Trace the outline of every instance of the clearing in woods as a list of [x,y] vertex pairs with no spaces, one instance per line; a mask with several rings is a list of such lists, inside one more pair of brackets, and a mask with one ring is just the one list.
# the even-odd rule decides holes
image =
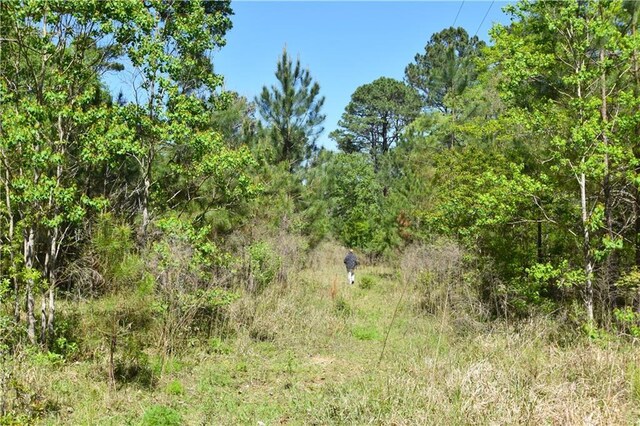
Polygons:
[[229,322],[234,329],[228,337],[211,339],[205,348],[196,345],[183,356],[165,361],[156,384],[148,389],[131,384],[111,390],[92,365],[72,364],[59,369],[41,372],[57,395],[61,411],[45,420],[45,424],[154,424],[154,417],[189,425],[362,424],[506,424],[637,424],[640,401],[640,374],[637,350],[627,343],[594,343],[577,339],[563,344],[554,336],[559,332],[553,321],[535,320],[509,327],[500,322],[482,323],[443,308],[429,314],[421,306],[426,289],[415,283],[403,282],[400,272],[387,267],[363,265],[357,272],[356,286],[347,286],[341,250],[329,247],[287,285],[272,286],[256,297],[242,297],[232,308]]

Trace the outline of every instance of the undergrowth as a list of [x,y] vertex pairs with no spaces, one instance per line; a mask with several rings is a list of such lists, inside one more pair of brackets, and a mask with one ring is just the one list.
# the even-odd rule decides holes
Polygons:
[[[321,244],[307,268],[297,273],[289,272],[287,282],[268,286],[258,293],[243,292],[230,304],[225,332],[196,340],[169,357],[150,345],[141,345],[135,354],[154,379],[145,384],[138,380],[110,382],[106,353],[86,354],[88,341],[96,351],[104,350],[105,337],[96,336],[92,342],[88,333],[71,359],[5,358],[3,366],[24,393],[24,408],[30,404],[27,422],[51,425],[86,424],[98,425],[205,424],[229,425],[248,424],[443,424],[635,424],[639,421],[640,387],[639,351],[634,343],[614,339],[595,341],[578,336],[571,339],[559,338],[565,333],[552,318],[536,317],[516,323],[486,322],[460,309],[464,295],[428,297],[429,309],[425,309],[425,289],[405,278],[389,266],[363,265],[360,272],[372,285],[348,286],[344,281],[341,249]],[[26,418],[17,412],[4,414],[0,424],[15,424]],[[123,332],[122,337],[139,343],[150,339],[130,337]],[[116,361],[123,360],[124,352],[116,352]],[[437,306],[453,299],[456,304]],[[109,304],[117,305],[115,294]]]

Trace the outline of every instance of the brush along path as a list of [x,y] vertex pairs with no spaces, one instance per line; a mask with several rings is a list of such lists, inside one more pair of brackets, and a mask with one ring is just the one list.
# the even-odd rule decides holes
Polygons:
[[[233,307],[229,324],[236,329],[229,337],[213,339],[166,363],[156,385],[148,389],[128,384],[113,392],[95,373],[95,366],[69,366],[54,372],[51,382],[67,383],[59,393],[61,406],[70,408],[49,419],[49,424],[138,424],[160,406],[179,416],[181,424],[251,425],[302,424],[443,424],[637,424],[640,401],[640,372],[637,349],[625,345],[574,343],[563,348],[553,342],[554,324],[539,322],[520,325],[517,330],[465,321],[455,316],[428,315],[421,311],[422,289],[402,283],[392,268],[364,267],[358,271],[357,286],[347,286],[342,265],[332,260],[338,252],[297,275],[287,286],[272,286],[256,297],[242,297]],[[389,329],[384,356],[379,358]]]

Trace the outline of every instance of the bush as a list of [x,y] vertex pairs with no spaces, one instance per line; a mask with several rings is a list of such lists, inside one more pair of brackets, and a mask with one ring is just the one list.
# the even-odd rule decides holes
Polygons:
[[484,313],[480,291],[481,286],[477,271],[471,270],[466,266],[465,253],[461,247],[454,242],[444,240],[428,245],[419,245],[408,247],[403,255],[400,267],[401,278],[405,285],[413,285],[418,287],[423,295],[420,302],[420,308],[431,314],[437,314],[446,308],[465,315],[471,314],[476,317],[482,317]]
[[246,286],[250,292],[259,292],[267,286],[275,281],[281,267],[282,261],[280,257],[268,243],[264,242],[258,242],[253,244],[249,248],[249,281]]
[[371,289],[376,283],[376,279],[373,277],[369,275],[364,275],[360,278],[359,283],[359,287],[363,289]]
[[171,408],[165,406],[155,405],[146,410],[142,419],[142,426],[180,426],[182,423],[182,419],[178,412]]
[[169,354],[182,350],[203,334],[206,339],[213,333],[218,332],[218,326],[226,326],[226,308],[239,296],[226,288],[230,283],[231,275],[224,266],[228,260],[226,254],[208,240],[207,228],[197,230],[190,224],[173,217],[169,217],[157,222],[162,236],[153,244],[148,264],[149,271],[153,276],[158,277],[154,287],[155,298],[154,313],[160,318],[158,339],[164,353]]
[[80,325],[80,315],[75,309],[68,311],[63,311],[59,312],[54,326],[54,335],[51,341],[49,349],[52,353],[58,354],[66,360],[73,360],[79,355],[78,332]]

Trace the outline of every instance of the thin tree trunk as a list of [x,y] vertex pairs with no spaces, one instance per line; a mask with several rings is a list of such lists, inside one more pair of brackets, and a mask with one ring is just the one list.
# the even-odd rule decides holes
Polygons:
[[[634,195],[635,199],[634,206],[635,224],[634,228],[635,236],[635,266],[640,268],[640,192],[636,186],[634,189]],[[640,169],[636,169],[635,173],[636,177],[640,177]]]
[[[600,111],[602,123],[602,128],[601,132],[604,149],[604,169],[603,184],[604,209],[606,232],[607,237],[611,242],[615,237],[613,226],[612,202],[611,189],[611,181],[609,149],[610,142],[607,134],[608,120],[607,87],[607,78],[605,66],[606,55],[605,48],[600,48],[600,63],[602,70],[600,78],[601,94],[601,106]],[[615,270],[616,264],[616,252],[614,250],[607,254],[604,264],[603,284],[602,295],[607,306],[611,305],[611,286],[616,274]],[[600,9],[602,12],[602,5]]]
[[47,299],[45,290],[43,289],[41,296],[41,306],[40,329],[40,334],[39,339],[42,346],[46,348],[47,341],[46,337],[47,323]]
[[[8,228],[7,243],[9,247],[9,261],[11,266],[15,266],[15,256],[13,248],[14,239],[15,221],[12,208],[10,186],[9,187],[10,177],[8,167],[5,163],[4,185],[5,189],[5,206],[7,211],[8,223]],[[15,272],[11,274],[11,279],[13,283],[15,301],[14,302],[14,318],[16,323],[18,323],[20,319],[20,312],[19,283]],[[3,153],[2,152],[4,158],[4,151]]]
[[114,357],[117,345],[117,322],[114,317],[114,321],[113,323],[111,336],[109,336],[109,382],[111,388],[115,388],[116,383],[115,370],[115,364]]
[[26,300],[27,322],[27,334],[29,339],[32,344],[36,344],[36,337],[35,326],[36,322],[34,310],[35,310],[35,301],[33,295],[34,280],[33,277],[33,271],[35,252],[35,231],[33,227],[30,227],[27,232],[24,239],[24,261],[28,276],[26,282]]
[[593,271],[592,255],[590,245],[590,235],[588,225],[588,217],[586,193],[586,177],[583,172],[580,176],[581,207],[583,234],[583,256],[585,279],[584,299],[588,322],[592,325],[594,318],[593,293],[592,277]]
[[50,280],[50,284],[48,294],[49,298],[48,303],[49,301],[49,308],[47,326],[47,331],[50,337],[52,336],[54,331],[55,309],[55,290],[56,284],[54,275],[52,275]]
[[[603,181],[605,222],[607,227],[606,231],[609,236],[613,238],[613,224],[611,208],[611,188],[610,165],[610,161],[608,152],[609,144],[609,140],[606,131],[608,121],[606,74],[604,69],[601,76],[601,109],[600,111],[603,124],[602,135],[602,140],[604,147],[604,176]],[[604,49],[601,49],[600,56],[601,63],[604,63],[605,59],[605,54]]]
[[46,280],[48,284],[48,290],[43,292],[42,313],[43,317],[41,321],[42,325],[41,335],[43,343],[46,343],[48,332],[50,336],[53,332],[55,315],[55,270],[57,262],[58,240],[60,233],[59,227],[56,226],[48,232],[49,243],[45,259],[44,271]]
[[143,190],[142,201],[142,233],[143,241],[146,241],[148,224],[150,220],[149,215],[149,205],[150,187],[151,183],[150,178],[148,173],[149,172],[145,173]]
[[[637,184],[633,184],[635,201],[634,205],[635,225],[635,265],[640,268],[640,191]],[[633,89],[634,97],[637,99],[640,95],[640,69],[637,49],[634,47],[632,58],[634,83]],[[631,28],[632,38],[635,38],[637,30],[637,21],[638,11],[634,9]],[[638,149],[636,144],[633,150],[635,159],[640,161],[640,149]],[[640,126],[636,124],[635,131],[636,141],[640,136]],[[635,168],[635,172],[636,180],[640,175],[640,166]],[[638,312],[640,312],[640,301],[639,299],[638,307]],[[639,289],[639,297],[640,299],[640,287]]]
[[[584,291],[584,302],[588,323],[592,325],[594,321],[594,311],[593,278],[593,260],[589,228],[589,216],[587,202],[586,179],[586,175],[584,171],[585,165],[585,159],[583,155],[580,164],[580,171],[578,180],[580,189],[580,200],[583,237],[582,245],[583,255],[583,269],[585,274]],[[577,98],[582,101],[582,87],[579,79],[576,89]],[[583,68],[584,62],[580,61],[576,64],[575,73],[577,77]],[[585,123],[584,112],[581,108],[580,113],[580,123]]]
[[543,263],[544,258],[543,260],[542,239],[542,222],[538,220],[537,227],[537,262],[539,263]]

